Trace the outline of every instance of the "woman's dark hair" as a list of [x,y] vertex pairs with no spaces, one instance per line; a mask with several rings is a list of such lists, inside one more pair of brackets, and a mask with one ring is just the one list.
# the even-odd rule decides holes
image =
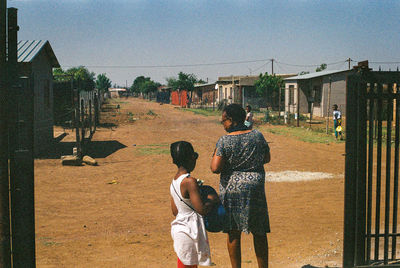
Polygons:
[[244,123],[246,116],[246,114],[245,110],[240,106],[242,105],[236,104],[235,103],[229,105],[224,108],[223,112],[226,112],[226,115],[233,120],[231,121],[234,122],[235,122],[240,125]]
[[249,112],[252,110],[250,109],[252,109],[250,105],[245,106],[248,108]]
[[186,165],[188,160],[189,160],[194,153],[194,151],[193,147],[190,142],[182,141],[178,141],[173,143],[170,145],[170,151],[173,162],[175,164],[179,167],[184,166],[182,167],[187,167]]
[[337,109],[339,107],[337,106],[339,105],[335,104],[332,106]]

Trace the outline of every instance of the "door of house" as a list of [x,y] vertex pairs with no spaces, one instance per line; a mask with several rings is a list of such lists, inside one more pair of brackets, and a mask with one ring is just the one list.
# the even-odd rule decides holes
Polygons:
[[399,267],[400,262],[399,203],[399,165],[400,125],[400,72],[374,72],[367,70],[360,70],[355,74],[347,78],[347,97],[345,181],[345,203],[343,257],[343,267],[370,267],[374,266]]

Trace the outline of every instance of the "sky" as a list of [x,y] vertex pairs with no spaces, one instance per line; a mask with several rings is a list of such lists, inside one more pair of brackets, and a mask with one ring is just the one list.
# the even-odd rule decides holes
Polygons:
[[272,58],[274,73],[298,73],[302,71],[313,72],[320,63],[326,63],[330,70],[348,69],[347,59],[352,58],[351,67],[359,61],[368,60],[375,71],[381,66],[382,70],[395,70],[400,64],[400,1],[372,0],[313,1],[305,0],[225,0],[30,0],[7,0],[7,6],[18,8],[19,40],[49,40],[62,69],[83,65],[96,74],[104,73],[111,79],[113,84],[130,86],[136,77],[143,75],[165,85],[167,77],[176,77],[180,71],[195,74],[197,78],[214,83],[219,76],[242,75],[256,75],[272,71]]

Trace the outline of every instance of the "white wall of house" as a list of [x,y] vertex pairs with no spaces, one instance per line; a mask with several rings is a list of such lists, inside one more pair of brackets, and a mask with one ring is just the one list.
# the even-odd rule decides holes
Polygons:
[[294,82],[290,82],[292,83],[285,83],[285,113],[297,113],[297,100],[298,88],[298,84]]

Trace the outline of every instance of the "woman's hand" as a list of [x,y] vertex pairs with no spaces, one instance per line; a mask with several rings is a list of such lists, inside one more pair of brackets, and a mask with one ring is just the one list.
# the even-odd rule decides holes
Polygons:
[[216,154],[216,150],[215,148],[214,152],[210,167],[212,172],[216,174],[222,173],[220,172],[222,171],[224,164],[224,160],[221,156],[217,156]]

